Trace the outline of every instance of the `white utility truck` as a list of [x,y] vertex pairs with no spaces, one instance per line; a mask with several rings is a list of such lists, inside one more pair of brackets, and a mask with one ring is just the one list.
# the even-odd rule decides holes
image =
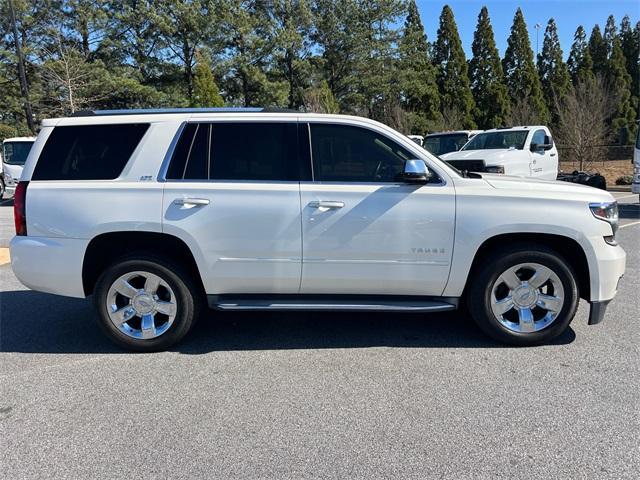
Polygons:
[[520,127],[502,128],[488,130],[476,135],[458,151],[442,155],[441,158],[460,170],[478,172],[497,173],[515,176],[528,177],[550,180],[556,180],[558,173],[558,153],[550,132],[546,126],[518,126]]

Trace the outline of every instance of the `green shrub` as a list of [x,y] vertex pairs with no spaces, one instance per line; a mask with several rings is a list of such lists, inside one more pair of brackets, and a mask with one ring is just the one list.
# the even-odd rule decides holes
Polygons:
[[633,181],[633,176],[631,175],[625,175],[617,178],[615,182],[616,185],[631,185]]

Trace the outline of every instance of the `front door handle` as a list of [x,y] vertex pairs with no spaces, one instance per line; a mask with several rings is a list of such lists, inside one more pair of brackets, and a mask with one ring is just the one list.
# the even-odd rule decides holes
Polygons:
[[338,209],[342,208],[346,205],[341,201],[325,201],[321,200],[319,201],[312,201],[308,203],[308,206],[312,208]]
[[173,201],[177,205],[188,207],[190,208],[198,206],[204,206],[210,203],[210,199],[198,198],[178,198]]

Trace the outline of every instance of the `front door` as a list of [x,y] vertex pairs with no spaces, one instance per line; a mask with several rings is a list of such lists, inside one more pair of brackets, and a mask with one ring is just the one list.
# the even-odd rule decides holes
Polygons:
[[[530,151],[530,156],[531,160],[530,166],[531,176],[544,179],[555,180],[557,176],[557,151],[555,146],[551,149],[547,150],[540,148]],[[541,145],[545,144],[547,140],[552,141],[545,130],[539,129],[533,133],[532,137],[531,144]]]
[[301,294],[356,294],[441,295],[448,277],[452,255],[455,213],[455,200],[453,186],[438,178],[425,185],[402,183],[400,176],[405,160],[416,157],[394,141],[377,132],[364,127],[336,124],[309,123],[314,182],[301,182],[303,237],[303,266]]
[[242,123],[188,123],[178,143],[167,172],[163,204],[163,230],[185,240],[204,267],[200,266],[206,292],[210,294],[266,293],[283,294],[298,293],[301,273],[301,223],[300,200],[297,166],[297,126],[295,122],[287,123],[270,122]]

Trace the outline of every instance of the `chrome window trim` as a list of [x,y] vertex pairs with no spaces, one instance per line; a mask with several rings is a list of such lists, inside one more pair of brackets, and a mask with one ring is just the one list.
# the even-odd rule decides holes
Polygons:
[[178,142],[188,122],[184,120],[178,127],[161,164],[157,178],[157,182],[167,182],[166,176],[170,162],[172,158]]

